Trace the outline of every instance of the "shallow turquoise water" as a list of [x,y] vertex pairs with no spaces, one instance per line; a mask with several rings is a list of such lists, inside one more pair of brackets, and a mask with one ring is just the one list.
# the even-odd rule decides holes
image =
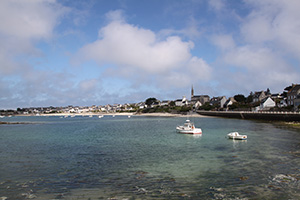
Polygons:
[[[0,195],[9,199],[23,199],[31,197],[38,199],[106,199],[110,198],[121,199],[268,199],[300,199],[300,151],[300,132],[286,127],[281,127],[273,124],[243,120],[216,118],[192,118],[196,126],[202,128],[203,135],[199,137],[188,135],[176,134],[175,126],[184,123],[185,118],[150,117],[134,116],[130,118],[126,116],[106,116],[102,118],[76,117],[72,118],[46,117],[14,117],[1,119],[9,121],[35,122],[30,124],[6,125],[0,125]],[[236,131],[248,135],[248,141],[236,141],[225,139],[226,133]]]

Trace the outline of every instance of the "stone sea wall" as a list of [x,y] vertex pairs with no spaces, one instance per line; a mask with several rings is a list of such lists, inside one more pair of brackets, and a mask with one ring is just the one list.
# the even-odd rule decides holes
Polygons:
[[241,111],[197,111],[198,114],[209,116],[224,117],[229,118],[248,119],[265,120],[274,121],[272,120],[281,121],[300,121],[300,113],[298,112],[259,112]]

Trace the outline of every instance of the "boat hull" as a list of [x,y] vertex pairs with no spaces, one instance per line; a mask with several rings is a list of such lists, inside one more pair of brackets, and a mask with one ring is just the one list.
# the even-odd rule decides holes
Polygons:
[[187,121],[184,124],[184,125],[177,126],[176,129],[178,133],[185,134],[202,134],[202,130],[200,128],[196,128],[193,123],[189,120],[185,120]]
[[202,130],[198,128],[196,128],[192,130],[183,130],[177,129],[177,132],[183,134],[202,134]]
[[227,135],[229,139],[240,140],[246,140],[247,139],[247,135],[240,135],[236,132],[232,132],[234,133],[230,133]]

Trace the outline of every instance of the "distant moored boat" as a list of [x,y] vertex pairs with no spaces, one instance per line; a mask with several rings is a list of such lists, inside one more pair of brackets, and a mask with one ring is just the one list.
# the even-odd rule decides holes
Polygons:
[[246,140],[247,139],[247,135],[241,135],[237,132],[232,132],[228,134],[227,135],[229,139]]

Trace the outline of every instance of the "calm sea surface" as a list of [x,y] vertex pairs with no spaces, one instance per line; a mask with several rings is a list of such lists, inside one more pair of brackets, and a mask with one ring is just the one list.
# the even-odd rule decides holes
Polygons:
[[[243,120],[216,118],[191,118],[197,127],[202,128],[202,136],[181,135],[175,132],[175,127],[185,122],[185,118],[150,117],[134,116],[130,118],[126,116],[105,116],[100,119],[96,117],[81,117],[77,116],[72,118],[48,117],[14,117],[0,119],[4,121],[31,122],[27,124],[0,125],[0,198],[15,199],[300,199],[300,134],[298,130],[274,124]],[[234,141],[225,138],[226,134],[232,131],[237,131],[248,136],[248,141]]]

